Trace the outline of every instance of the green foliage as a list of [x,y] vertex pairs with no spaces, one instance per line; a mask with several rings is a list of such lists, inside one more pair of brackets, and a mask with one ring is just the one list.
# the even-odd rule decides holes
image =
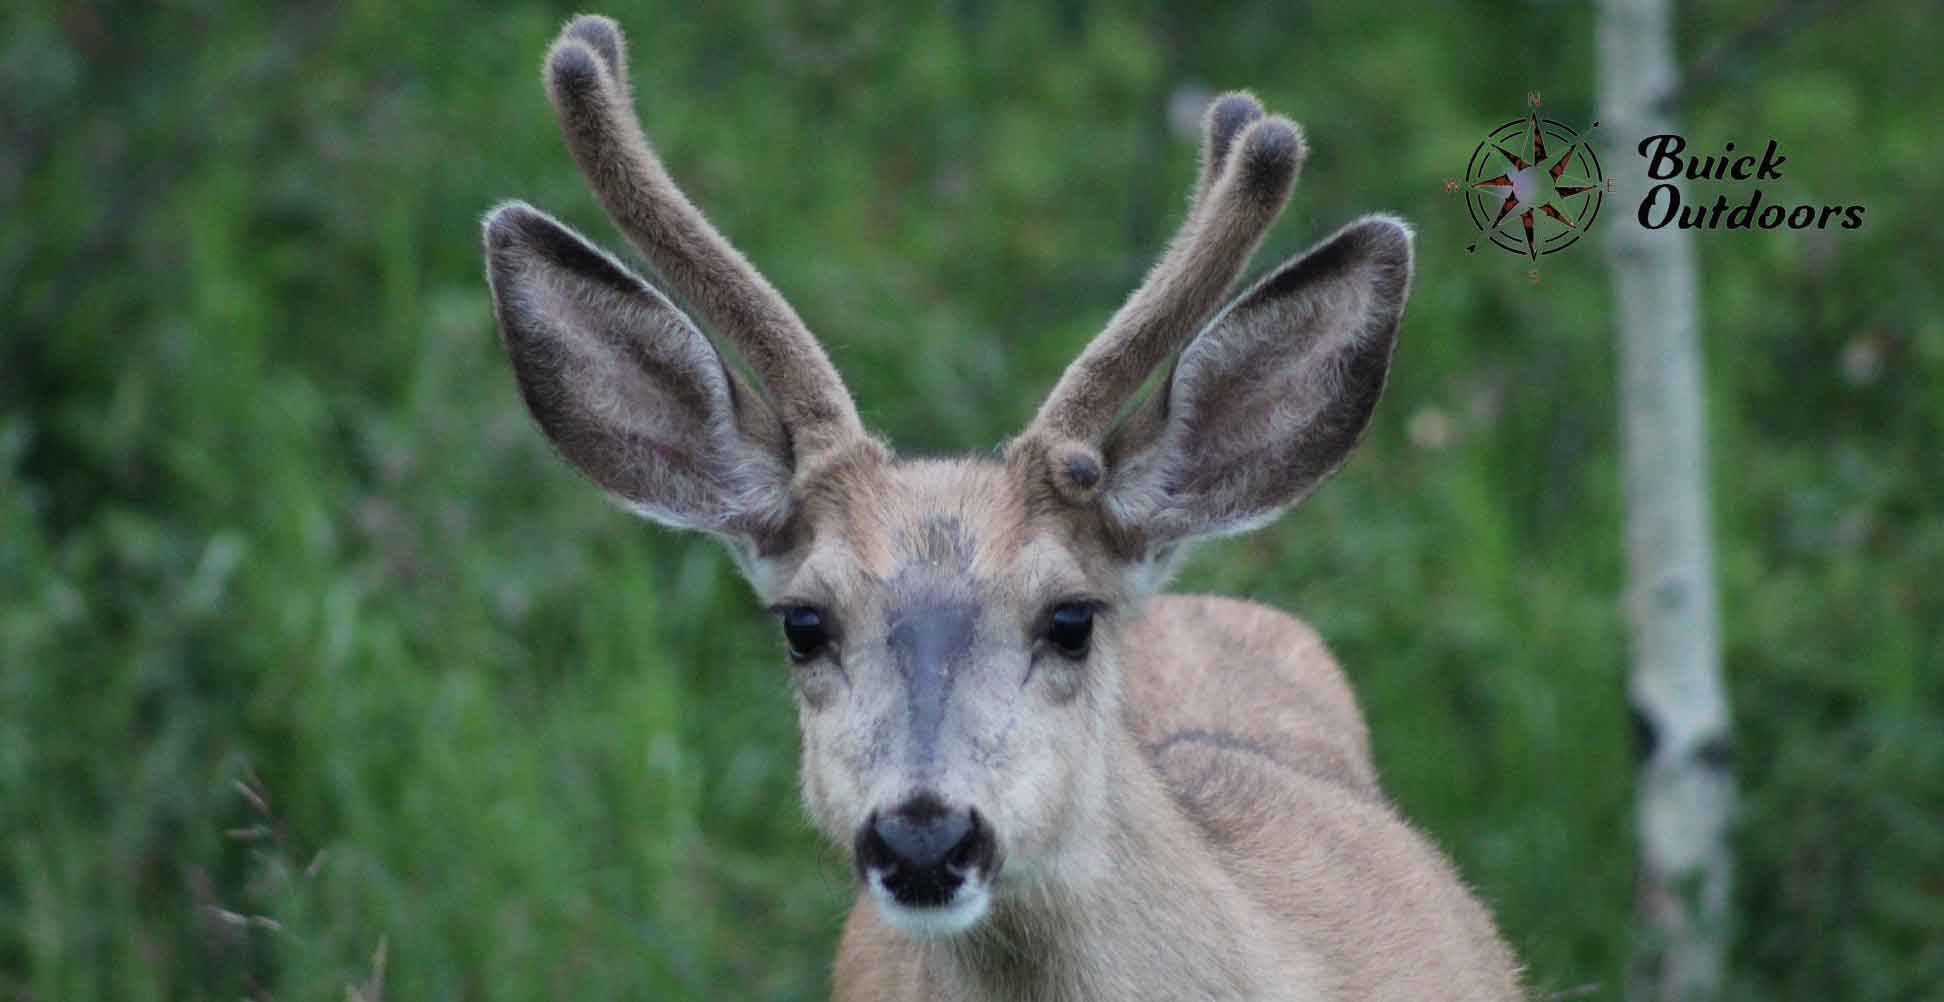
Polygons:
[[[0,16],[0,720],[0,999],[340,998],[375,974],[393,998],[820,998],[850,879],[797,813],[792,712],[768,625],[720,552],[624,518],[553,459],[522,413],[492,334],[475,227],[494,200],[524,196],[617,245],[558,144],[534,70],[566,7],[329,3],[282,10],[204,1],[163,4],[27,3]],[[1390,398],[1358,459],[1302,511],[1250,540],[1207,547],[1182,584],[1268,600],[1315,621],[1357,678],[1390,786],[1494,906],[1541,991],[1592,984],[1618,998],[1633,884],[1614,379],[1605,273],[1591,245],[1548,261],[1538,288],[1511,257],[1463,254],[1469,224],[1439,182],[1535,88],[1563,121],[1594,118],[1590,12],[1576,6],[1507,21],[1499,4],[1442,5],[1406,16],[1339,5],[998,5],[971,0],[932,9],[769,4],[617,13],[633,34],[639,105],[675,173],[824,335],[869,419],[910,452],[985,449],[1009,433],[1141,274],[1183,206],[1194,152],[1165,116],[1177,87],[1246,85],[1307,124],[1315,155],[1264,260],[1290,253],[1363,209],[1393,208],[1420,224],[1420,276]],[[1937,19],[1887,3],[1744,40],[1682,108],[1691,135],[1784,143],[1787,200],[1867,204],[1863,230],[1701,235],[1724,618],[1744,795],[1733,985],[1742,999],[1935,998],[1944,976],[1944,310],[1937,287]],[[1683,33],[1691,57],[1762,13],[1740,0]]]

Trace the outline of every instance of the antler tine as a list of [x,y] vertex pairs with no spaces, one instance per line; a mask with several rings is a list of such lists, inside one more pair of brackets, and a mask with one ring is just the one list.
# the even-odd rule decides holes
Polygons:
[[1187,343],[1218,306],[1286,202],[1307,150],[1299,127],[1281,116],[1264,117],[1260,104],[1248,94],[1233,93],[1214,102],[1206,114],[1202,169],[1189,214],[1164,256],[1144,282],[1063,375],[1022,439],[1036,438],[1073,455],[1055,463],[1069,475],[1055,477],[1056,483],[1079,488],[1081,501],[1099,481],[1096,450],[1125,401],[1160,363]]
[[804,455],[822,452],[865,435],[854,404],[824,350],[786,301],[704,217],[679,189],[650,147],[631,106],[623,35],[615,21],[585,14],[567,24],[545,62],[545,84],[569,148],[604,208],[660,275],[712,329],[729,340],[754,369],[774,399],[801,461]]
[[1210,103],[1203,116],[1203,140],[1201,150],[1201,166],[1191,203],[1191,213],[1198,212],[1222,174],[1234,141],[1246,127],[1265,116],[1264,108],[1254,96],[1244,90],[1225,94]]

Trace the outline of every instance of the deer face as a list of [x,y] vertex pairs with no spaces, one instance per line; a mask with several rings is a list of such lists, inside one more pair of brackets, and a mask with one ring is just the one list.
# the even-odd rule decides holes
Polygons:
[[1050,867],[1094,812],[1117,723],[1118,668],[1113,629],[1128,596],[1095,526],[1066,516],[1059,505],[1036,505],[1017,471],[1000,462],[925,461],[879,465],[856,472],[806,507],[814,538],[780,584],[774,604],[788,652],[800,714],[804,797],[811,817],[833,842],[851,847],[859,875],[889,922],[916,935],[956,932],[983,917],[994,883]]
[[[1224,308],[1221,302],[1287,197],[1305,152],[1299,130],[1241,94],[1211,106],[1194,205],[1168,256],[1060,380],[1031,426],[992,460],[902,462],[864,430],[835,369],[793,311],[673,186],[628,109],[625,50],[613,22],[585,16],[570,23],[548,57],[546,81],[567,141],[605,207],[673,289],[750,365],[762,387],[744,381],[683,311],[619,262],[541,212],[516,202],[493,211],[484,226],[489,278],[503,339],[527,407],[563,456],[627,507],[660,523],[721,538],[780,623],[801,718],[804,803],[823,833],[854,857],[860,878],[890,924],[916,935],[952,934],[977,925],[993,897],[1030,880],[1071,877],[1113,787],[1109,767],[1126,737],[1118,712],[1122,672],[1139,670],[1139,653],[1122,650],[1119,634],[1192,538],[1248,530],[1301,500],[1344,461],[1366,426],[1384,385],[1411,272],[1410,233],[1393,219],[1367,217],[1285,264]],[[1140,384],[1173,358],[1157,391],[1119,419]]]

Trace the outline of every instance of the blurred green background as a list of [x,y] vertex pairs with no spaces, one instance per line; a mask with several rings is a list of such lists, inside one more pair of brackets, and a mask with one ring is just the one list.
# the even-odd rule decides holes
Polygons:
[[[523,412],[493,334],[476,227],[495,200],[526,197],[619,249],[561,146],[538,83],[538,59],[570,7],[439,2],[24,3],[0,15],[0,1000],[337,999],[370,982],[381,943],[388,998],[821,998],[850,876],[808,831],[796,805],[794,717],[772,627],[718,549],[626,518],[554,458]],[[1177,124],[1208,91],[1245,85],[1307,125],[1314,153],[1265,266],[1365,210],[1397,210],[1419,226],[1419,275],[1390,394],[1362,451],[1332,486],[1268,531],[1201,549],[1178,587],[1254,596],[1317,623],[1357,681],[1390,787],[1493,906],[1538,990],[1619,998],[1634,886],[1615,380],[1608,279],[1598,242],[1547,259],[1537,287],[1513,255],[1479,251],[1459,200],[1442,189],[1480,138],[1542,92],[1547,114],[1578,126],[1598,117],[1588,3],[1447,3],[1410,11],[1312,3],[1017,5],[966,1],[890,8],[833,2],[611,7],[632,36],[639,107],[674,173],[821,332],[872,422],[908,452],[988,449],[1022,424],[1061,369],[1137,281],[1184,209],[1195,150]],[[1709,67],[1679,111],[1694,146],[1779,142],[1790,163],[1771,200],[1868,206],[1862,230],[1700,233],[1721,598],[1743,794],[1732,974],[1734,999],[1944,999],[1944,308],[1938,292],[1942,20],[1928,3],[1787,7],[1732,0],[1681,15],[1681,62]],[[1601,226],[1625,224],[1643,185],[1611,202]]]

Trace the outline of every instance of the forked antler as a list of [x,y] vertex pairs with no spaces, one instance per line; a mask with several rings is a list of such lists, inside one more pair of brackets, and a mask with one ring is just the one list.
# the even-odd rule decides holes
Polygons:
[[624,39],[618,26],[608,18],[584,14],[570,22],[549,52],[545,66],[545,84],[570,150],[608,214],[664,280],[711,329],[732,343],[766,386],[790,435],[801,469],[806,458],[865,436],[854,404],[825,352],[788,303],[711,225],[677,187],[649,145],[631,106]]
[[1306,151],[1300,128],[1282,116],[1265,117],[1261,104],[1246,93],[1230,93],[1213,103],[1205,117],[1202,165],[1190,212],[1161,260],[1100,334],[1067,369],[1019,442],[1028,448],[1045,450],[1054,484],[1072,501],[1086,501],[1101,481],[1099,447],[1121,409],[1155,368],[1187,343],[1211,317],[1287,201]]

